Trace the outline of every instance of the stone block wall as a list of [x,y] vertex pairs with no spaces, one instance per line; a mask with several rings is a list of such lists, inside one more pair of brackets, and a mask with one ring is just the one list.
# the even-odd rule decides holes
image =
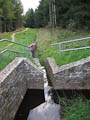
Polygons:
[[27,80],[27,88],[30,89],[43,89],[44,87],[44,80],[43,71],[41,69],[37,68],[38,67],[33,64],[31,64],[33,63],[26,59],[24,60],[25,64],[24,62],[25,67],[25,71],[24,71],[26,82]]
[[90,57],[88,57],[88,58],[80,60],[80,61],[75,62],[65,65],[64,65],[60,67],[57,66],[55,62],[54,58],[49,58],[45,61],[46,67],[48,74],[50,82],[53,86],[54,88],[58,90],[63,89],[69,89],[70,91],[70,89],[74,90],[72,89],[76,90],[74,89],[79,90],[90,89]]
[[0,120],[13,120],[13,118],[14,118],[17,111],[22,101],[27,90],[28,89],[30,88],[35,89],[43,89],[43,73],[34,65],[28,60],[24,58],[16,58],[13,62],[8,65],[4,70],[0,72]]

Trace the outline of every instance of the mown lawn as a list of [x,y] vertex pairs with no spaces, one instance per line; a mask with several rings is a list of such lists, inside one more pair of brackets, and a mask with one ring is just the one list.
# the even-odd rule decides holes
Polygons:
[[[66,41],[79,38],[90,37],[90,34],[87,32],[73,32],[68,30],[54,29],[51,33],[51,30],[47,29],[40,29],[37,36],[38,47],[37,56],[38,57],[42,60],[48,57],[54,57],[56,61],[57,65],[61,66],[62,65],[70,63],[81,59],[90,56],[90,49],[80,50],[68,52],[62,52],[60,57],[59,54],[59,49],[58,45],[52,48],[51,45],[52,44],[57,42]],[[76,42],[64,44],[62,45],[62,49],[77,48],[79,47],[90,46],[90,40],[84,40],[82,41]]]
[[[36,38],[37,32],[37,30],[35,29],[28,29],[28,30],[24,32],[18,33],[15,35],[15,41],[19,43],[23,44],[27,46],[34,42]],[[0,63],[0,70],[1,70],[14,59],[17,57],[23,57],[25,56],[20,54],[10,53],[7,52],[2,55],[4,56],[1,56]],[[14,44],[9,47],[8,48],[8,49],[17,51],[22,52],[24,51],[22,46]],[[33,60],[31,56],[30,58],[29,49],[26,47],[25,49],[26,57],[32,60]]]

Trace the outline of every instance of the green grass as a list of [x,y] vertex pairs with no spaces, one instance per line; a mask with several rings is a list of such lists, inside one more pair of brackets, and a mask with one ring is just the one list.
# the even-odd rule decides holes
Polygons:
[[[25,45],[27,46],[34,42],[36,38],[37,32],[37,30],[33,29],[28,29],[27,31],[16,34],[15,39],[15,41]],[[1,70],[7,65],[14,59],[17,57],[24,57],[24,55],[17,54],[11,53],[6,52],[5,54],[4,52],[2,59],[0,61],[0,70]],[[9,47],[8,48],[8,49],[17,51],[22,52],[23,52],[23,47],[15,44],[14,44]],[[33,61],[33,59],[30,55],[29,53],[29,49],[27,48],[25,48],[26,57]]]
[[[1,33],[0,36],[0,40],[3,39],[7,39],[11,40],[12,38],[11,37],[12,33]],[[9,43],[5,41],[6,42],[0,42],[0,50],[1,50],[6,46],[9,44],[11,43]]]
[[[19,43],[24,44],[26,46],[28,46],[34,42],[35,42],[37,33],[37,30],[35,29],[28,29],[27,31],[19,33],[15,35],[15,41]],[[23,47],[22,46],[13,44],[13,45],[8,48],[10,49],[18,51],[23,52]],[[26,55],[29,59],[32,59],[32,57],[30,57],[29,50],[29,48],[25,47],[25,51]]]
[[82,97],[78,97],[71,100],[63,99],[62,98],[61,102],[64,106],[63,115],[65,119],[66,117],[66,120],[90,120],[90,100],[84,99]]
[[20,57],[20,55],[18,55],[14,53],[14,54],[7,52],[3,53],[3,54],[0,58],[0,72],[4,67],[5,69],[6,64],[7,65],[13,60],[17,57]]
[[[89,56],[90,56],[90,49],[80,50],[68,52],[62,52],[60,57],[59,54],[59,49],[58,45],[52,48],[51,45],[52,44],[57,42],[66,41],[79,38],[88,37],[90,36],[90,34],[86,32],[73,32],[69,30],[54,29],[52,32],[52,34],[50,30],[46,29],[40,29],[37,36],[38,47],[37,56],[38,57],[41,59],[44,59],[48,57],[54,57],[56,61],[56,64],[60,66],[66,64],[79,60],[83,58],[85,58]],[[76,48],[81,47],[90,46],[90,40],[84,40],[82,41],[76,42],[64,44],[62,45],[62,49]]]
[[[43,65],[43,59],[47,58],[48,57],[54,57],[56,61],[57,65],[61,66],[62,65],[70,63],[81,59],[90,56],[90,49],[80,50],[68,52],[62,52],[60,57],[59,55],[59,48],[60,47],[56,46],[52,48],[51,45],[52,44],[58,42],[70,40],[79,38],[88,37],[90,36],[90,34],[86,32],[73,32],[69,30],[55,29],[52,30],[52,33],[50,29],[45,29],[45,28],[43,29],[28,29],[28,30],[24,32],[20,32],[15,35],[15,41],[23,44],[27,46],[34,42],[35,40],[36,39],[38,43],[38,47],[36,55],[36,57],[38,57],[42,63]],[[75,48],[79,47],[90,46],[90,40],[86,40],[82,41],[76,42],[65,44],[62,45],[62,49],[67,49],[77,47]],[[23,52],[23,48],[20,46],[14,44],[7,49],[10,49]],[[27,48],[25,48],[26,56],[31,59],[30,55],[29,54],[29,49]],[[5,42],[1,47],[6,46]],[[8,36],[10,37],[9,34]]]

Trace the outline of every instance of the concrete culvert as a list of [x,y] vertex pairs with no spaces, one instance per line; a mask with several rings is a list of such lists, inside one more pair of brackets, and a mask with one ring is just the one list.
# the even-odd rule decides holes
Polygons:
[[32,89],[28,89],[24,98],[18,110],[14,119],[15,120],[27,120],[28,115],[30,110],[31,110],[36,107],[45,102],[44,95],[44,91],[43,90],[39,90],[35,89],[37,90]]

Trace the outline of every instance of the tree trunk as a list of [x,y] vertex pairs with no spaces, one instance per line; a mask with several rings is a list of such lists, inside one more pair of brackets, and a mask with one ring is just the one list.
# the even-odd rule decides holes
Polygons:
[[6,20],[4,16],[4,32],[6,32]]
[[55,28],[57,23],[56,22],[56,9],[55,0],[54,1],[54,20],[55,26]]
[[56,11],[55,0],[53,0],[49,2],[49,10],[50,22],[50,27],[56,27]]
[[51,28],[52,26],[52,3],[50,1],[49,6],[49,11],[50,23],[49,22]]

